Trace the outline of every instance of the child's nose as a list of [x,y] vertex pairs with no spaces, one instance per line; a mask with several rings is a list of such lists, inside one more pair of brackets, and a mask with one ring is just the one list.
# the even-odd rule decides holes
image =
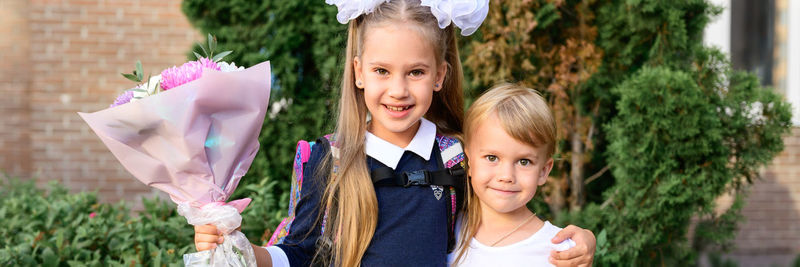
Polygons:
[[508,183],[513,183],[515,179],[515,173],[513,169],[513,166],[506,166],[500,169],[502,170],[499,172],[497,177],[498,181]]
[[408,84],[404,78],[406,77],[400,76],[402,77],[397,77],[392,80],[389,85],[388,91],[388,95],[393,98],[400,99],[408,97],[409,92],[407,88]]

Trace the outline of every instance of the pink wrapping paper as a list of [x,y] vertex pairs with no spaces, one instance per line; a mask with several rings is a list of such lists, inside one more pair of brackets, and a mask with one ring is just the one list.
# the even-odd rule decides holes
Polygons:
[[268,106],[271,76],[269,62],[264,62],[242,71],[225,73],[206,69],[201,78],[170,90],[129,103],[92,113],[79,113],[124,167],[134,176],[143,183],[168,193],[175,203],[188,203],[195,207],[214,202],[224,202],[234,191],[239,181],[249,168],[259,148],[258,138]]

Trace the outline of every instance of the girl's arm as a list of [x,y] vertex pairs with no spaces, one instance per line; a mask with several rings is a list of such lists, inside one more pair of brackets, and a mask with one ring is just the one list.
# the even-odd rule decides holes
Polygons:
[[551,254],[550,263],[556,266],[591,266],[596,246],[596,239],[594,235],[591,231],[573,225],[569,225],[556,234],[556,235],[551,241],[555,244],[560,243],[568,238],[572,239],[577,245],[565,251],[552,251]]

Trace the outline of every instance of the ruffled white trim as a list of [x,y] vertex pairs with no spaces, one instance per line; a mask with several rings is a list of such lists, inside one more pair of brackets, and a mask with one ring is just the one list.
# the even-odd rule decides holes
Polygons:
[[[432,14],[437,18],[439,27],[443,29],[447,27],[451,22],[461,29],[461,35],[466,36],[473,34],[485,19],[488,14],[489,0],[422,0],[420,5],[430,7]],[[334,5],[338,7],[337,19],[340,23],[345,24],[363,14],[368,14],[374,11],[376,7],[383,3],[390,1],[388,0],[326,0],[327,4]]]
[[390,1],[388,0],[325,0],[326,4],[334,5],[338,7],[337,20],[342,24],[346,24],[350,20],[354,19],[363,14],[368,14],[374,11],[376,7],[383,3]]
[[443,29],[448,26],[451,22],[461,29],[461,35],[466,36],[473,34],[486,18],[488,14],[489,4],[489,0],[422,0],[420,5],[430,7],[432,13],[438,20],[439,27]]

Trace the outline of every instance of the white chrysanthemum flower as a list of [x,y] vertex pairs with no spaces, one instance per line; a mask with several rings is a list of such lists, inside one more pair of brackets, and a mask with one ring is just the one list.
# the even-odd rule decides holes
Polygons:
[[217,64],[220,68],[220,71],[223,72],[228,72],[241,71],[245,69],[243,66],[241,66],[237,67],[234,62],[229,63],[225,62],[217,62]]
[[146,91],[133,91],[133,97],[131,100],[132,103],[139,99],[145,97],[158,93],[158,86],[161,80],[161,75],[157,75],[151,77],[147,83],[137,86],[136,89],[142,89]]

